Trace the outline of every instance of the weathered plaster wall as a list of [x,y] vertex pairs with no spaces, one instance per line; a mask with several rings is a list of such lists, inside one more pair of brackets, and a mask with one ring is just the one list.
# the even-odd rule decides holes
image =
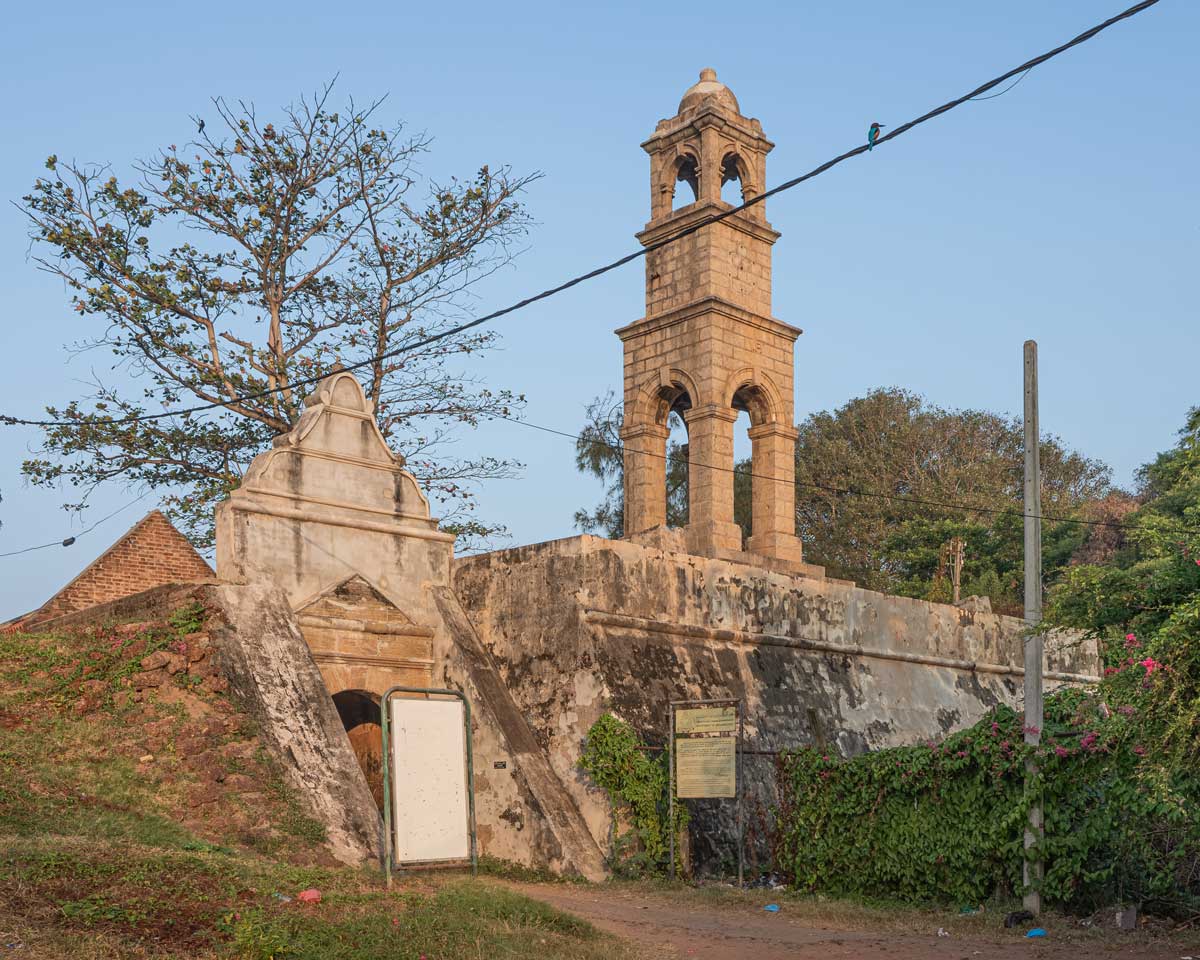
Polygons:
[[[481,853],[599,879],[604,873],[603,859],[579,813],[540,752],[526,719],[512,700],[449,589],[454,536],[440,531],[416,482],[378,431],[372,406],[354,375],[338,371],[319,384],[294,427],[254,460],[241,486],[217,510],[217,571],[222,580],[284,595],[331,695],[364,694],[376,703],[391,686],[448,687],[465,690],[472,702],[477,808]],[[360,723],[351,730],[363,768],[369,775],[379,767],[379,727]],[[248,665],[257,671],[270,669],[263,659]],[[362,718],[342,716],[348,725]]]
[[[609,709],[636,726],[650,743],[664,743],[670,699],[740,697],[747,703],[747,748],[772,751],[804,744],[826,745],[846,755],[938,736],[972,722],[997,703],[1018,704],[1021,690],[1022,621],[989,613],[873,593],[841,581],[788,576],[729,562],[669,553],[632,543],[584,536],[461,559],[455,562],[454,588],[509,690],[528,719],[555,772],[569,790],[598,844],[606,847],[610,820],[606,800],[575,767],[583,737],[596,718]],[[1095,646],[1050,642],[1048,679],[1054,684],[1096,673]],[[701,861],[731,854],[723,839],[732,804],[701,807],[693,840]],[[769,756],[746,759],[751,819],[763,815],[773,800],[773,764]]]
[[[454,537],[439,530],[423,494],[401,459],[388,448],[376,425],[373,408],[353,374],[336,372],[318,386],[293,429],[277,438],[271,449],[255,458],[239,488],[217,510],[217,575],[233,583],[269,582],[283,589],[293,609],[301,612],[304,631],[335,694],[345,682],[379,694],[379,666],[427,680],[430,666],[427,646],[411,642],[419,635],[429,636],[438,615],[427,587],[449,582]],[[362,580],[379,598],[364,595],[360,610],[330,621],[329,604],[355,580]],[[424,629],[412,636],[368,630],[363,624],[405,622]],[[378,608],[390,603],[395,615],[381,614]]]

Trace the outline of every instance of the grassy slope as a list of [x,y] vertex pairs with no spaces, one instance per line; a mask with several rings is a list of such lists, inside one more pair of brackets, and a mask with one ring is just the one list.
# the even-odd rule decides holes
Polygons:
[[[376,873],[338,867],[324,854],[320,826],[308,818],[258,744],[252,730],[225,698],[180,673],[171,683],[135,701],[130,679],[149,652],[178,649],[202,628],[200,611],[189,611],[167,624],[97,630],[69,636],[15,634],[0,637],[0,951],[27,958],[189,957],[302,958],[445,958],[499,956],[617,960],[627,955],[623,946],[586,923],[488,882],[450,876],[407,881],[388,893]],[[323,892],[319,905],[283,899],[312,886]]]

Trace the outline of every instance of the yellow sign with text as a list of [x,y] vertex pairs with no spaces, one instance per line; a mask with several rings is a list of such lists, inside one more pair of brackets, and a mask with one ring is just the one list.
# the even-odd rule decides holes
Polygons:
[[719,707],[684,708],[677,709],[675,716],[675,729],[677,734],[733,733],[737,732],[737,708],[733,706]]
[[678,798],[731,798],[736,796],[736,739],[732,737],[713,737],[709,738],[680,739],[675,742],[676,779],[676,790]]

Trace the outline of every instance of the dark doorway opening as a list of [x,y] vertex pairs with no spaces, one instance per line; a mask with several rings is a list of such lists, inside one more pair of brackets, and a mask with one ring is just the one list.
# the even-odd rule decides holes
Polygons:
[[383,806],[383,767],[381,711],[377,696],[366,691],[348,690],[333,695],[333,700],[377,806],[382,812]]

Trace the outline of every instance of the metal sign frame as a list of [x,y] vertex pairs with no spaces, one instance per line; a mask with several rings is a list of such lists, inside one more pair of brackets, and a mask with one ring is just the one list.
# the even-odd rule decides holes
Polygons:
[[450,689],[394,686],[385,691],[381,699],[381,720],[383,746],[384,824],[384,867],[387,884],[391,886],[393,869],[401,870],[414,867],[452,866],[462,864],[460,860],[417,861],[398,863],[394,861],[395,845],[391,787],[392,750],[390,702],[394,694],[422,694],[428,699],[436,696],[457,698],[463,705],[466,770],[466,786],[470,856],[469,860],[473,874],[477,872],[477,842],[471,725],[471,709],[469,701],[461,691]]
[[668,819],[670,862],[670,878],[675,878],[675,838],[674,807],[676,799],[676,713],[678,709],[723,706],[732,706],[736,709],[737,717],[735,772],[735,792],[738,870],[738,886],[742,886],[744,867],[744,836],[742,798],[743,788],[744,724],[743,701],[737,697],[699,700],[669,700],[668,762],[669,772],[669,808]]

